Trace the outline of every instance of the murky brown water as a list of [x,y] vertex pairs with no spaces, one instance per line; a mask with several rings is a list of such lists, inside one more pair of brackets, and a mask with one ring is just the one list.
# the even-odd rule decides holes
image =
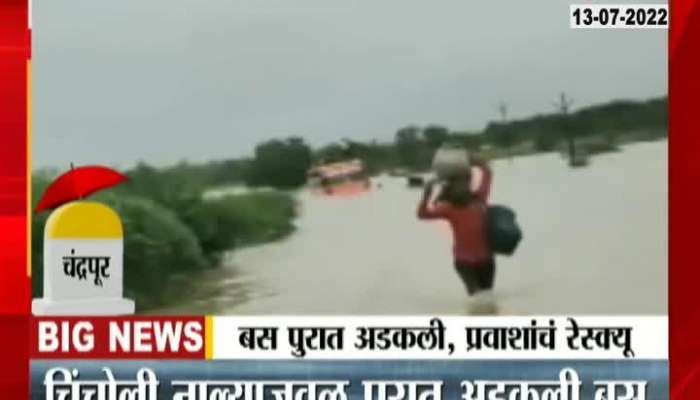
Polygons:
[[[596,156],[588,168],[570,170],[557,153],[495,162],[492,201],[509,205],[515,209],[524,231],[524,239],[513,258],[498,258],[495,297],[502,314],[666,314],[667,304],[667,146],[666,141],[630,145],[623,152]],[[468,311],[468,301],[461,283],[452,269],[450,232],[444,222],[419,222],[415,217],[415,206],[421,192],[406,187],[404,178],[379,177],[382,187],[360,196],[335,198],[319,196],[303,191],[298,194],[302,209],[297,232],[284,241],[240,250],[230,254],[224,266],[201,277],[198,293],[185,303],[160,312],[238,314],[423,314],[427,313],[462,314]]]

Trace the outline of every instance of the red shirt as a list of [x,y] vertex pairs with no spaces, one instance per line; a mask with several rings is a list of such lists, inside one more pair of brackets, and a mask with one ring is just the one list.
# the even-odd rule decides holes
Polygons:
[[484,163],[474,164],[481,169],[482,175],[479,187],[473,192],[477,200],[465,206],[456,206],[446,202],[429,203],[429,199],[425,196],[419,204],[417,214],[419,219],[444,219],[448,221],[452,229],[454,242],[453,249],[455,261],[467,264],[478,264],[493,258],[486,237],[486,204],[490,190],[491,182],[491,171]]

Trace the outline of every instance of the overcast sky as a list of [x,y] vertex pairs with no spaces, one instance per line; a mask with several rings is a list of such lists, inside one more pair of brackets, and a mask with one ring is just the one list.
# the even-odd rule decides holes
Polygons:
[[391,140],[398,127],[413,124],[441,123],[454,130],[480,129],[497,115],[497,102],[507,100],[513,118],[551,111],[553,101],[563,89],[575,100],[575,108],[619,98],[642,99],[667,94],[666,30],[570,30],[567,1],[555,0],[522,1],[466,0],[417,1],[403,0],[134,0],[105,1],[83,0],[35,1],[33,12],[33,160],[36,167],[92,163],[129,166],[140,160],[161,166],[182,160],[197,161],[251,155],[255,144],[267,138],[300,135],[316,146],[342,138]]

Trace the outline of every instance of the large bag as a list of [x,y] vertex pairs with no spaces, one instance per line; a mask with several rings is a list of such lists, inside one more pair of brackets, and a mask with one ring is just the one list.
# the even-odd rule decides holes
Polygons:
[[487,236],[492,252],[504,255],[511,255],[513,254],[522,238],[522,232],[516,220],[516,215],[514,211],[507,206],[499,205],[491,205],[487,207],[486,215],[487,229]]

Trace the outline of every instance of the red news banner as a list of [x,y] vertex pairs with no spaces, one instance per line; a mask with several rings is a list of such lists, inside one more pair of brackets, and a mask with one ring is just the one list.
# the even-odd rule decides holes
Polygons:
[[169,359],[205,359],[205,317],[132,317],[124,318],[92,317],[88,318],[72,317],[70,318],[35,318],[32,324],[32,358],[77,359],[83,358],[100,359],[152,358]]

